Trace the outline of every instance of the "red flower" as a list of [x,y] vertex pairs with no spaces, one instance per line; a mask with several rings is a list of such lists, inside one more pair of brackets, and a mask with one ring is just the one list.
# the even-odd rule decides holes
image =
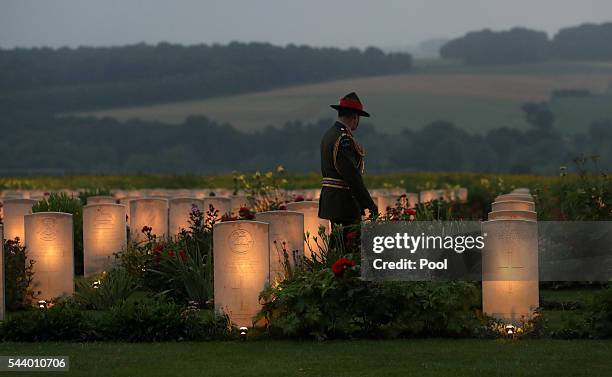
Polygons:
[[299,202],[304,201],[304,197],[300,195],[297,195],[294,200],[295,202]]
[[336,277],[340,277],[344,274],[345,270],[351,267],[355,266],[355,262],[350,260],[347,258],[341,258],[335,262],[332,266],[332,270],[334,274]]
[[413,209],[404,209],[404,214],[409,215],[416,215],[417,212]]
[[175,254],[173,250],[169,250],[171,251],[168,251],[168,256],[173,257]]
[[346,236],[347,241],[352,241],[358,237],[358,232],[356,231],[349,231],[351,232],[347,232],[345,238]]
[[145,225],[145,227],[144,225],[141,231],[143,233],[147,233],[152,231],[152,228],[148,226]]
[[181,259],[184,260],[186,259],[186,254],[184,250],[182,249],[180,250],[179,250],[178,254]]

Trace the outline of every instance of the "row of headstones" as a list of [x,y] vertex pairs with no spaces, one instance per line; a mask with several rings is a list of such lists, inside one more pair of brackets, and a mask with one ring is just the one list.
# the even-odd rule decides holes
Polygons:
[[488,220],[482,223],[482,232],[486,237],[485,248],[482,254],[482,267],[483,277],[482,285],[483,311],[487,314],[511,324],[517,324],[531,318],[535,310],[539,305],[538,240],[537,216],[533,197],[527,188],[518,188],[507,194],[498,196],[492,204],[492,210],[488,215]]
[[[302,256],[311,257],[311,250],[318,251],[317,242],[312,236],[317,235],[321,226],[327,234],[330,230],[330,222],[318,218],[318,202],[303,202],[288,203],[287,210],[256,213],[256,221],[233,221],[214,224],[215,294],[217,308],[230,313],[237,324],[246,324],[242,313],[247,311],[249,320],[258,310],[256,298],[267,282],[281,280],[286,262],[291,263]],[[74,294],[73,218],[71,214],[55,212],[42,212],[31,214],[22,214],[25,244],[29,258],[35,260],[33,283],[36,291],[40,291],[39,298],[44,299]],[[113,203],[86,205],[83,210],[83,230],[85,273],[89,275],[108,269],[113,254],[126,246],[125,206]],[[132,202],[131,210],[132,218],[141,220],[143,216],[148,220],[167,217],[168,212],[163,199],[145,199]],[[308,240],[304,240],[304,233],[312,235]],[[183,210],[192,211],[190,203]],[[0,270],[0,281],[3,281],[3,270]],[[2,292],[2,309],[4,309],[4,297]],[[255,304],[250,300],[255,296]]]
[[[204,199],[211,196],[230,198],[234,196],[231,190],[225,189],[197,189],[193,190],[183,189],[144,189],[142,190],[112,190],[112,196],[90,197],[91,201],[97,198],[106,202],[111,197],[118,201],[127,201],[131,199],[146,198],[162,198],[169,199],[190,197],[188,198]],[[417,193],[405,193],[401,188],[383,189],[374,189],[370,190],[372,197],[382,199],[384,204],[396,199],[399,195],[406,194],[412,204],[419,202],[423,203],[431,201],[435,199],[446,201],[467,201],[467,189],[460,187],[446,189],[424,190]],[[0,192],[0,201],[8,199],[28,199],[41,200],[49,193],[39,190],[5,191]],[[319,199],[320,193],[320,189],[306,189],[302,190],[287,190],[285,194],[289,200],[299,197],[309,200],[315,201]],[[72,197],[79,197],[79,191],[71,190],[58,190],[67,194]],[[239,192],[237,196],[242,197],[247,195],[243,192]],[[387,207],[386,204],[378,207]]]
[[[127,241],[125,222],[123,218],[128,214],[132,238],[137,241],[145,236],[139,231],[145,226],[153,227],[153,232],[162,237],[170,232],[175,234],[183,228],[187,228],[189,215],[194,205],[200,210],[205,209],[207,205],[212,205],[222,213],[230,212],[245,203],[237,202],[235,207],[230,198],[210,197],[200,200],[191,198],[165,199],[138,199],[128,200],[125,205],[114,203],[114,197],[90,197],[88,205],[83,208],[83,234],[85,274],[92,274],[106,270],[113,253],[125,248]],[[54,297],[73,293],[73,246],[72,215],[62,213],[41,213],[31,214],[31,207],[37,201],[28,199],[5,200],[5,228],[10,230],[4,235],[8,239],[19,237],[28,249],[30,258],[36,260],[34,282],[41,293],[41,297]],[[269,273],[276,279],[281,268],[279,263],[271,263],[281,261],[283,245],[292,258],[295,253],[309,257],[311,250],[318,250],[316,237],[321,226],[329,233],[330,226],[329,222],[318,218],[318,203],[313,201],[304,201],[287,204],[287,211],[276,211],[279,218],[301,213],[301,225],[293,225],[294,233],[299,235],[298,239],[303,240],[303,233],[309,234],[310,238],[303,242],[301,249],[290,247],[285,234],[292,234],[287,226],[272,228],[272,235],[276,243],[271,242],[266,252],[268,256]],[[266,221],[267,212],[256,214],[256,220]],[[231,312],[232,305],[224,305],[223,300],[219,301],[225,311]],[[396,202],[398,195],[380,196]],[[269,224],[273,223],[273,219],[269,219]],[[411,194],[406,198],[414,198]],[[241,197],[241,201],[247,197]]]

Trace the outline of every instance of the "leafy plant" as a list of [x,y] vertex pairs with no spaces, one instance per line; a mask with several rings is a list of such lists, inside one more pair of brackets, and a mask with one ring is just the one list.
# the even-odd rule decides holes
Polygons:
[[33,268],[35,261],[27,258],[26,248],[20,244],[18,237],[13,240],[3,240],[4,245],[5,287],[5,295],[6,309],[13,310],[23,309],[29,307],[34,300],[37,294],[32,288],[32,282],[34,273]]
[[97,188],[93,189],[89,189],[81,190],[79,193],[79,200],[84,207],[87,203],[87,198],[88,198],[92,196],[112,196],[112,193],[110,189],[104,188]]
[[83,278],[76,280],[76,291],[74,297],[75,301],[87,309],[100,310],[105,310],[118,303],[126,300],[139,289],[139,284],[135,277],[126,270],[122,268],[115,268],[96,277],[87,279]]

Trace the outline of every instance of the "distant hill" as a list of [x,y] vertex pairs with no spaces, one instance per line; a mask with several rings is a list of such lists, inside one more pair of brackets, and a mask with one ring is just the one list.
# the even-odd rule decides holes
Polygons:
[[[230,123],[241,131],[253,132],[269,125],[280,127],[292,120],[311,121],[336,115],[327,105],[335,102],[339,96],[350,90],[357,90],[372,116],[368,121],[373,123],[380,132],[397,133],[404,129],[419,130],[427,124],[439,120],[450,121],[463,130],[474,133],[484,133],[488,130],[503,126],[519,129],[526,129],[527,125],[520,107],[526,101],[548,101],[553,91],[560,90],[582,89],[594,94],[605,94],[612,79],[612,64],[607,68],[583,63],[582,67],[546,63],[543,67],[533,66],[534,73],[518,73],[508,68],[508,74],[498,65],[493,73],[461,72],[460,68],[440,67],[443,73],[416,73],[378,77],[358,78],[303,85],[226,97],[168,103],[160,105],[110,109],[82,114],[126,120],[133,118],[175,124],[182,123],[189,115],[204,115],[218,121]],[[562,131],[569,134],[584,131],[593,120],[612,119],[612,96],[597,98],[591,96],[578,98],[571,97],[555,99],[551,105],[558,114],[557,127]],[[601,68],[601,73],[584,73],[594,71]],[[426,70],[417,66],[414,70]]]
[[555,59],[560,60],[598,60],[608,61],[612,60],[612,22],[598,24],[585,24],[578,26],[563,28],[550,39],[545,32],[518,27],[510,30],[494,31],[488,29],[470,32],[463,36],[452,40],[447,43],[440,49],[440,53],[443,58],[461,59],[468,64],[522,64]]
[[265,43],[233,43],[226,45],[202,45],[186,46],[163,43],[156,45],[141,44],[121,47],[97,48],[89,47],[52,49],[44,48],[0,50],[0,109],[67,111],[148,104],[231,95],[292,85],[346,78],[410,72],[413,60],[409,54],[387,53],[373,47],[362,50],[355,49],[319,48],[291,45],[280,47]]

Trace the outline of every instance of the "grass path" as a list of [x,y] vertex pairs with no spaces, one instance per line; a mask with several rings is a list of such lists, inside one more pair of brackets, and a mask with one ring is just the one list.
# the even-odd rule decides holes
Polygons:
[[[454,377],[473,376],[610,376],[612,371],[612,341],[523,340],[519,341],[426,339],[427,340],[305,342],[274,341],[133,344],[115,343],[92,343],[84,344],[62,343],[0,343],[0,355],[70,355],[71,371],[56,375],[85,376],[224,376],[264,376],[268,377],[305,376],[450,376]],[[16,376],[24,376],[28,373],[15,373]]]

